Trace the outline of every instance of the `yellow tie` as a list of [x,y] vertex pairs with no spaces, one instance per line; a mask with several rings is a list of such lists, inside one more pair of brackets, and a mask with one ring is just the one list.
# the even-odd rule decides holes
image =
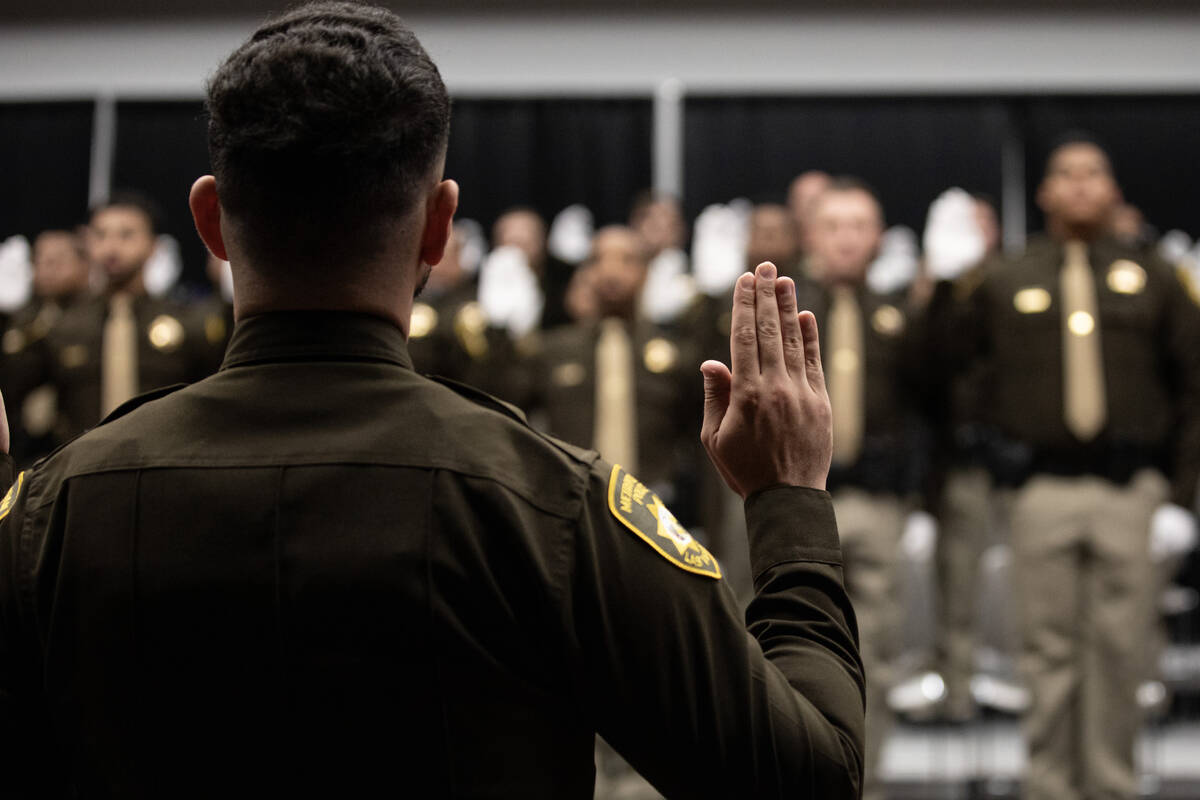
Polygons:
[[1063,323],[1063,363],[1064,419],[1069,430],[1081,441],[1091,441],[1100,431],[1106,422],[1106,397],[1095,284],[1084,243],[1070,240],[1065,247],[1065,261],[1060,274]]
[[619,464],[632,474],[637,468],[637,441],[635,417],[635,387],[631,339],[622,320],[609,318],[603,321],[596,349],[596,378],[594,446],[608,462]]
[[832,290],[832,300],[829,316],[831,365],[828,386],[833,417],[833,462],[842,465],[854,464],[861,452],[864,424],[863,374],[863,338],[861,314],[853,289],[839,285]]
[[137,324],[133,311],[133,300],[130,295],[121,293],[112,295],[108,316],[103,329],[101,372],[101,415],[105,416],[138,393]]

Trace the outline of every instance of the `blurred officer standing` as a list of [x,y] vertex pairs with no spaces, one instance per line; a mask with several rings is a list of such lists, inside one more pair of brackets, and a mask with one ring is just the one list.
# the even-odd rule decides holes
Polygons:
[[701,359],[681,335],[655,325],[638,316],[638,302],[648,269],[646,244],[629,227],[604,227],[593,236],[591,256],[579,268],[585,271],[597,318],[547,331],[529,365],[529,395],[519,403],[533,414],[544,413],[547,432],[581,446],[595,447],[605,458],[637,471],[643,480],[670,503],[686,524],[695,522],[690,500],[676,497],[677,481],[696,466],[697,447],[694,430],[701,411],[702,397],[692,374]]
[[763,261],[770,261],[777,264],[781,274],[795,277],[800,271],[800,249],[799,232],[786,206],[771,202],[755,204],[749,217],[746,251],[746,261],[749,269]]
[[409,337],[409,351],[418,372],[462,382],[506,398],[514,391],[509,375],[514,357],[512,342],[504,331],[491,325],[477,298],[477,285],[460,260],[464,235],[455,229],[451,234],[443,260],[430,277],[414,304]]
[[[746,237],[742,259],[746,269],[753,269],[755,265],[767,261],[776,264],[781,275],[797,278],[802,274],[797,227],[786,206],[771,201],[754,204],[750,210],[746,225]],[[730,303],[734,289],[730,289],[722,295],[709,298],[695,317],[699,325],[705,351],[718,358],[727,357],[731,322]]]
[[1025,720],[1030,756],[1026,796],[1032,800],[1135,797],[1134,744],[1141,720],[1135,697],[1154,620],[1156,582],[1148,545],[1152,519],[1189,519],[1195,500],[1200,458],[1200,307],[1170,266],[1109,236],[1108,222],[1120,195],[1106,152],[1087,137],[1069,137],[1052,149],[1037,199],[1046,216],[1047,234],[1031,241],[1023,257],[984,274],[962,304],[945,346],[966,348],[967,365],[984,362],[994,377],[990,411],[1002,437],[993,463],[998,479],[1019,485],[1012,512],[1012,533],[1023,648],[1021,666],[1032,692],[1032,707]]
[[844,547],[847,588],[859,618],[862,654],[868,681],[864,798],[883,798],[883,788],[878,773],[881,750],[892,720],[885,696],[893,678],[888,669],[900,620],[897,574],[898,549],[907,514],[909,495],[919,488],[912,445],[913,401],[909,380],[909,322],[902,293],[878,294],[866,286],[867,271],[878,250],[884,228],[882,207],[870,187],[855,178],[835,178],[813,201],[808,232],[813,277],[797,281],[798,307],[812,309],[823,332],[823,351],[833,413],[834,453],[829,482]]
[[172,301],[148,296],[143,283],[143,270],[155,247],[156,213],[152,205],[138,194],[117,194],[92,210],[86,237],[91,261],[104,272],[105,292],[67,310],[52,331],[36,344],[36,360],[30,379],[37,385],[48,382],[56,388],[58,412],[54,433],[60,443],[88,429],[129,399],[153,388],[197,380],[208,375],[220,360],[225,331],[206,331],[200,315]]
[[[987,464],[994,433],[985,412],[991,389],[985,363],[977,362],[968,370],[955,370],[924,385],[926,413],[935,429],[934,468],[927,493],[939,519],[936,553],[938,591],[937,668],[946,683],[941,713],[950,722],[966,722],[976,714],[970,683],[974,674],[981,557],[987,546],[1008,527],[1002,521],[1000,493],[994,492]],[[945,191],[930,207],[924,236],[925,266],[916,295],[928,297],[938,276],[970,273],[959,285],[969,286],[1000,261],[998,216],[989,201],[956,188]],[[933,363],[923,371],[934,376],[944,367]]]
[[813,202],[817,197],[827,189],[832,179],[828,173],[818,170],[809,170],[795,177],[789,185],[787,201],[787,207],[793,221],[797,235],[801,258],[800,273],[807,273],[810,247],[808,231]]
[[56,415],[56,399],[53,385],[37,383],[41,374],[37,347],[56,327],[65,311],[85,301],[88,295],[90,265],[83,240],[78,233],[64,230],[49,230],[38,235],[33,246],[33,300],[13,315],[3,336],[3,387],[14,414],[12,455],[20,463],[25,463],[54,448],[52,433]]
[[267,21],[216,70],[208,86],[209,141],[215,172],[194,183],[189,203],[201,238],[233,267],[237,326],[220,372],[191,386],[144,396],[13,481],[10,461],[0,458],[0,484],[12,484],[0,507],[0,778],[4,796],[185,797],[249,796],[592,798],[593,740],[599,731],[671,798],[856,798],[860,787],[863,685],[852,610],[842,588],[837,530],[824,484],[832,446],[815,319],[797,310],[792,286],[767,263],[738,279],[733,366],[705,362],[702,440],[731,488],[744,498],[759,596],[743,619],[715,561],[644,484],[619,465],[531,430],[518,413],[474,389],[441,385],[414,373],[405,346],[413,297],[443,253],[458,198],[458,185],[443,178],[451,104],[440,74],[410,30],[390,11],[360,4],[324,2]]
[[540,329],[548,329],[570,322],[565,306],[564,298],[574,270],[571,265],[564,263],[549,253],[547,246],[547,229],[545,220],[533,208],[517,207],[506,211],[492,224],[492,248],[515,247],[525,255],[529,267],[537,278],[544,299],[539,322]]

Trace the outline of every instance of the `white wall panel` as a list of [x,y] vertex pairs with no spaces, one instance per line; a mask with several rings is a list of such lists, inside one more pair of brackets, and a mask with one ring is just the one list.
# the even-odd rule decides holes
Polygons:
[[[1200,12],[988,12],[973,13],[785,14],[778,13],[659,15],[454,14],[413,16],[408,19],[440,65],[453,92],[466,95],[521,94],[651,94],[664,79],[677,78],[692,92],[893,92],[1200,91]],[[257,20],[239,20],[12,25],[0,27],[0,98],[88,96],[109,92],[122,96],[196,97],[201,94],[205,76],[249,31]]]

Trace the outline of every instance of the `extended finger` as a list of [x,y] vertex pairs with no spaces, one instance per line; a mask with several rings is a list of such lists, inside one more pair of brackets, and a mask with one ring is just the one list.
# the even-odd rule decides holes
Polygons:
[[731,374],[728,368],[720,362],[709,360],[700,365],[703,378],[704,404],[701,433],[701,438],[707,448],[716,434],[729,406],[731,390]]
[[796,379],[802,379],[804,375],[804,342],[798,317],[795,285],[791,278],[783,277],[776,282],[776,296],[780,321],[780,331],[782,340],[784,364],[789,375]]
[[748,272],[739,277],[735,285],[730,334],[731,362],[733,381],[740,382],[755,379],[759,373],[758,351],[755,315],[755,277]]
[[783,366],[783,350],[780,332],[780,321],[778,303],[776,296],[776,267],[770,261],[759,264],[755,271],[756,287],[756,330],[758,342],[759,368],[763,372],[781,370]]
[[807,310],[799,313],[798,320],[803,340],[805,373],[809,384],[815,392],[824,392],[826,387],[821,356],[818,326],[815,317],[812,312]]

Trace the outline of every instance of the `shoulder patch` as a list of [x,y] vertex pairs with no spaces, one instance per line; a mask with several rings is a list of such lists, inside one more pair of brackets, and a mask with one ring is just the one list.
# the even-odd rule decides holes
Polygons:
[[0,521],[9,515],[23,486],[24,470],[18,474],[14,483],[0,502]]
[[719,564],[713,556],[683,528],[657,495],[619,465],[614,465],[609,481],[608,492],[608,506],[614,517],[671,563],[683,570],[715,579],[721,579]]

